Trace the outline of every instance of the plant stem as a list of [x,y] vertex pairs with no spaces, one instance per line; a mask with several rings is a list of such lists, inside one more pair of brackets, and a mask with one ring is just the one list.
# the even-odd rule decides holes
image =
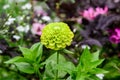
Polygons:
[[[57,66],[59,63],[59,52],[57,52]],[[58,68],[56,71],[56,79],[54,80],[58,80]]]
[[42,77],[40,71],[39,73],[39,68],[38,71],[38,76],[40,80],[41,78]]
[[40,72],[39,67],[36,63],[33,64],[35,71],[35,72],[37,76],[39,79],[40,80],[41,80],[42,76]]

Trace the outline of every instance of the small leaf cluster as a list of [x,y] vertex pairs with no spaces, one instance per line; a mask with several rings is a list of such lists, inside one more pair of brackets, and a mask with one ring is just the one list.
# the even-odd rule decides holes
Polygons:
[[37,75],[39,71],[39,68],[43,65],[41,64],[40,63],[42,55],[42,48],[43,48],[41,43],[37,43],[33,45],[30,49],[22,47],[19,47],[22,52],[23,57],[19,56],[13,58],[5,62],[5,63],[9,64],[13,64],[16,65],[17,68],[22,72],[30,74],[36,73]]
[[[5,63],[9,64],[13,64],[16,65],[17,68],[22,72],[30,74],[36,73],[40,78],[40,79],[47,80],[52,79],[50,80],[56,79],[56,72],[58,69],[58,79],[65,79],[65,77],[68,73],[69,75],[66,80],[101,80],[95,75],[98,74],[102,73],[106,73],[109,71],[106,71],[100,68],[98,68],[98,64],[99,66],[103,61],[105,59],[99,59],[99,52],[96,52],[92,54],[90,52],[87,47],[86,49],[85,49],[82,54],[79,60],[79,62],[77,66],[76,66],[71,62],[66,60],[64,56],[63,55],[58,52],[60,51],[55,51],[54,54],[53,54],[42,63],[40,63],[42,55],[42,50],[43,52],[42,47],[43,47],[41,43],[37,43],[33,45],[30,49],[26,48],[20,47],[21,52],[22,50],[23,57],[19,56],[15,57],[14,58],[7,61]],[[45,68],[44,73],[45,74],[41,75],[39,68],[43,66],[45,63]],[[66,53],[67,53],[71,51],[66,50],[65,49]],[[57,64],[57,60],[59,60],[59,61]],[[58,55],[59,53],[59,57]],[[64,53],[64,50],[63,51]]]
[[109,72],[100,68],[98,68],[96,67],[102,63],[104,59],[99,59],[99,51],[95,52],[96,53],[91,54],[87,48],[83,51],[83,52],[79,60],[79,62],[77,66],[76,67],[72,64],[71,63],[67,64],[68,63],[64,64],[65,65],[58,68],[62,70],[63,70],[70,74],[70,78],[69,76],[67,80],[100,80],[96,75],[96,74],[107,73]]

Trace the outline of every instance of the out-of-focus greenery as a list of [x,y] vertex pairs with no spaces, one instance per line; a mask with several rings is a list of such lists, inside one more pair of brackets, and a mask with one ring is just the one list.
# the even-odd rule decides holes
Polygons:
[[[79,79],[80,75],[86,76],[87,74],[87,79],[91,80],[91,76],[95,76],[93,80],[97,80],[97,77],[94,75],[97,74],[94,69],[96,69],[96,66],[109,72],[104,74],[103,80],[119,80],[120,78],[120,43],[116,44],[110,42],[109,37],[109,29],[113,29],[116,27],[120,27],[120,5],[119,7],[120,1],[118,0],[64,0],[0,0],[0,80],[38,80],[38,74],[37,72],[30,70],[26,70],[29,72],[26,72],[25,68],[23,68],[27,65],[31,66],[31,64],[35,62],[34,61],[29,65],[28,63],[26,64],[23,63],[14,65],[12,64],[5,64],[4,62],[14,58],[14,57],[18,56],[25,57],[22,53],[25,53],[26,58],[30,58],[35,59],[39,59],[34,56],[35,52],[31,55],[27,55],[26,53],[31,53],[30,46],[31,46],[35,43],[40,42],[40,36],[42,35],[36,35],[36,34],[32,32],[33,24],[36,23],[42,24],[46,25],[51,22],[64,22],[69,25],[70,30],[74,33],[74,37],[72,43],[69,47],[66,47],[66,49],[60,50],[61,54],[59,55],[59,59],[60,63],[58,66],[56,63],[56,59],[57,53],[55,53],[55,51],[48,49],[44,46],[43,47],[43,51],[41,59],[41,61],[39,60],[39,63],[44,62],[41,67],[39,64],[39,70],[41,73],[42,77],[46,80],[50,80],[51,78],[55,78],[57,69],[61,70],[62,71],[58,71],[58,77],[63,79],[64,78],[68,80],[71,80],[74,76],[74,79]],[[84,18],[83,16],[83,12],[88,10],[91,6],[93,9],[100,8],[104,8],[105,6],[108,7],[108,13],[104,15],[98,15],[94,20],[90,21]],[[95,58],[95,57],[98,58],[98,54],[97,54],[93,56],[96,56],[91,59],[89,54],[85,54],[87,56],[85,60],[82,58],[83,56],[82,52],[85,47],[88,47],[91,53],[93,53],[97,51],[100,51],[99,57],[100,57],[100,61],[95,61],[95,64],[90,61],[91,60]],[[90,65],[92,66],[91,71],[85,69]],[[24,49],[18,48],[20,47],[18,46],[27,47]],[[80,71],[83,69],[83,74],[79,74]],[[39,28],[37,31],[41,31]],[[69,54],[63,54],[65,53],[71,53]],[[79,58],[81,58],[81,61],[79,61]],[[102,60],[101,59],[104,58],[104,61]],[[72,74],[72,72],[74,73],[76,74]],[[92,72],[94,73],[96,74],[92,74]],[[30,74],[26,74],[28,73],[32,73]],[[37,73],[37,75],[33,74]]]
[[4,61],[8,60],[9,59],[11,58],[7,56],[1,56],[0,54],[0,80],[27,80],[24,76],[17,73],[18,71],[14,65],[9,65],[4,63]]

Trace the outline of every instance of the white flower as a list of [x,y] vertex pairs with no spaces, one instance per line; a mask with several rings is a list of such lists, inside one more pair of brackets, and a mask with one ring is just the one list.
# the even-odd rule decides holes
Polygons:
[[6,9],[10,7],[10,6],[11,5],[7,4],[3,6],[3,9]]
[[18,26],[16,29],[20,32],[24,32],[25,30],[23,26]]
[[81,45],[81,48],[84,49],[87,47],[89,50],[90,48],[90,46],[86,45]]
[[17,16],[17,19],[18,21],[22,21],[24,18],[24,16]]
[[50,22],[51,20],[52,19],[48,16],[44,16],[43,15],[42,20]]
[[17,40],[21,39],[19,38],[21,37],[17,35],[13,35],[13,38]]
[[30,26],[28,25],[26,25],[24,29],[26,33],[30,30]]
[[96,76],[102,80],[103,80],[104,74],[96,74]]
[[76,44],[75,47],[78,47],[78,44]]
[[21,7],[23,10],[28,9],[28,10],[32,8],[32,5],[29,3],[28,3]]
[[77,30],[75,27],[73,30],[74,34]]
[[28,25],[24,26],[19,26],[15,29],[17,29],[17,31],[21,32],[25,32],[26,33],[30,30],[30,26]]
[[14,18],[9,18],[7,22],[5,22],[5,25],[9,25],[13,23],[16,19]]

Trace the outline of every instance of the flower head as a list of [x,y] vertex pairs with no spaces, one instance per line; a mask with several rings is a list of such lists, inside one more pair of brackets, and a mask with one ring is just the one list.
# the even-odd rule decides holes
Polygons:
[[50,23],[43,28],[41,38],[41,43],[43,44],[48,48],[55,50],[59,50],[65,48],[65,47],[70,45],[73,37],[74,36],[73,32],[72,32],[67,24],[62,22],[57,22],[53,23]]
[[110,30],[109,32],[110,34],[110,38],[109,38],[111,42],[116,44],[119,43],[120,43],[120,28],[115,28],[114,30]]
[[33,34],[40,35],[42,34],[42,30],[45,25],[46,24],[34,23],[33,22],[32,29],[33,30],[31,30]]
[[84,10],[83,13],[79,13],[83,15],[82,16],[88,20],[94,20],[95,17],[101,14],[102,15],[106,14],[108,11],[108,7],[104,7],[104,9],[99,7],[95,8],[95,9],[91,7],[87,10]]

